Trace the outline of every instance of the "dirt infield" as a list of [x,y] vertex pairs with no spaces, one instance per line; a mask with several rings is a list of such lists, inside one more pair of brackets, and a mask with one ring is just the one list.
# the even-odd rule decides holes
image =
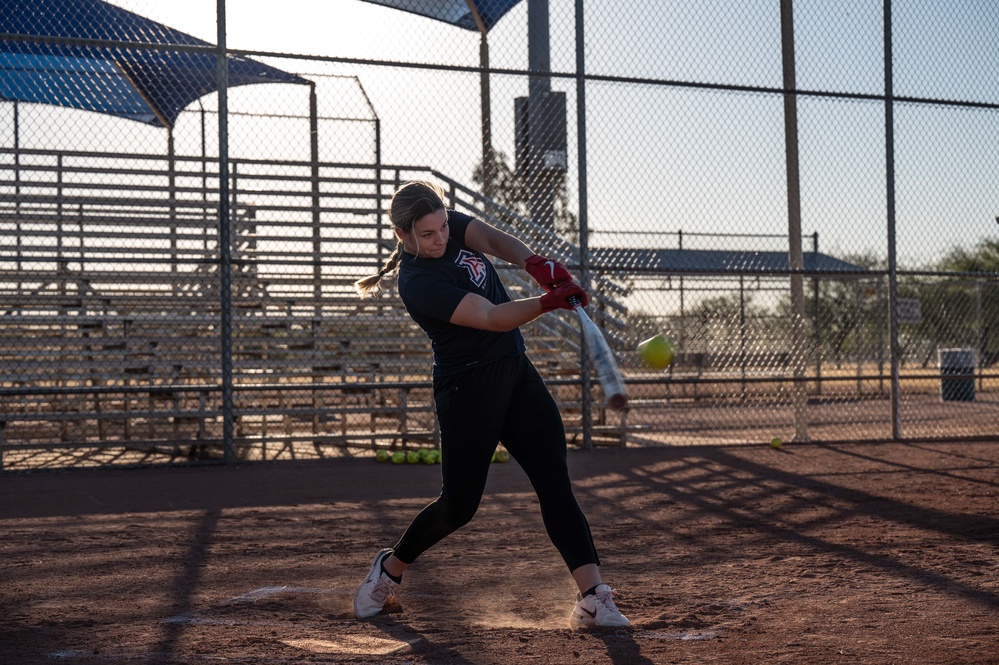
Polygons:
[[589,663],[996,663],[999,649],[999,442],[788,445],[782,453],[763,446],[603,449],[569,455],[579,500],[590,519],[608,580],[618,591],[618,604],[634,622],[633,630],[574,633],[565,627],[574,592],[568,574],[545,536],[531,488],[515,464],[494,465],[483,506],[471,524],[424,555],[406,574],[402,611],[361,623],[351,618],[351,594],[378,547],[390,544],[439,487],[439,466],[384,466],[366,458],[216,467],[71,472],[0,476],[0,663],[452,663],[456,664]]

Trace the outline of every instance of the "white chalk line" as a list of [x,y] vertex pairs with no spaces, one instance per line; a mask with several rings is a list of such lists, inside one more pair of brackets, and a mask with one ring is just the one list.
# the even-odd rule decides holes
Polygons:
[[717,631],[684,631],[674,632],[652,631],[640,631],[635,633],[634,637],[639,638],[647,638],[661,640],[674,640],[687,641],[708,640],[716,638],[720,635]]

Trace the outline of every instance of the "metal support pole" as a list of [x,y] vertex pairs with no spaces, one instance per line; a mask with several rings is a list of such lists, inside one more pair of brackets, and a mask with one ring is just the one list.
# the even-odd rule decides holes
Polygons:
[[490,87],[488,31],[474,0],[465,1],[480,33],[480,104],[481,126],[482,156],[482,192],[485,197],[492,198],[495,175],[495,166],[492,147],[491,128],[491,110]]
[[[175,274],[179,272],[179,248],[177,218],[177,180],[175,140],[173,126],[169,126],[167,141],[168,165],[168,197],[169,215],[171,224],[170,231],[170,240],[171,272]],[[172,280],[171,289],[176,293],[178,286],[178,281],[176,277]]]
[[[20,208],[20,189],[21,173],[20,168],[21,164],[20,153],[21,146],[20,135],[20,108],[19,101],[15,100],[13,102],[13,147],[15,198],[15,210],[19,212]],[[18,235],[18,243],[20,243],[20,235]],[[17,269],[20,270],[20,265]]]
[[879,394],[884,394],[884,366],[885,336],[884,313],[884,290],[882,278],[878,276],[876,284],[877,327],[878,340],[877,342],[878,346],[877,355],[878,360]]
[[786,159],[789,245],[790,290],[791,308],[791,350],[794,384],[794,414],[795,428],[794,441],[805,441],[809,439],[807,425],[806,344],[803,278],[802,272],[804,268],[802,251],[799,162],[798,148],[793,6],[792,0],[781,0],[781,23]]
[[[380,119],[375,108],[357,77],[354,77],[373,119],[374,161],[374,190],[375,208],[374,213],[377,223],[377,235],[378,243],[377,247],[378,269],[383,267],[385,249],[383,245],[383,238],[386,231],[386,225],[382,223],[384,211],[382,187],[383,173],[381,129]],[[396,168],[393,189],[397,189],[401,184],[399,172]]]
[[228,116],[227,99],[228,77],[226,35],[225,0],[217,0],[217,27],[218,31],[217,64],[217,83],[219,102],[219,263],[220,294],[221,378],[224,462],[228,464],[235,463],[232,358],[232,310],[231,293],[232,289],[231,224],[231,215],[229,195]]
[[322,281],[322,257],[321,252],[322,246],[320,204],[320,184],[319,161],[318,128],[318,107],[315,82],[309,82],[310,133],[311,195],[312,221],[312,254],[314,315],[319,316],[321,309]]
[[883,6],[885,125],[886,202],[888,263],[889,343],[891,422],[891,435],[894,440],[902,439],[901,414],[900,359],[898,308],[898,292],[896,242],[895,197],[893,93],[891,0],[885,0]]
[[376,208],[375,212],[377,221],[378,246],[377,251],[379,270],[384,267],[384,263],[386,250],[382,243],[384,235],[391,238],[392,234],[387,231],[383,218],[385,208],[381,184],[382,178],[381,133],[380,119],[376,118],[374,122],[375,146],[375,169],[376,185],[375,198]]
[[[579,257],[582,286],[589,291],[591,278],[589,268],[586,138],[585,73],[584,29],[584,0],[576,0],[575,7],[576,72],[577,124],[579,223]],[[583,433],[582,448],[588,450],[593,448],[591,401],[591,379],[583,340],[580,334],[582,397],[581,404]]]
[[203,203],[206,204],[202,209],[202,215],[207,215],[207,194],[208,190],[207,183],[207,158],[206,135],[206,111],[199,97],[200,123],[201,166],[201,195]]
[[[680,274],[679,281],[679,285],[680,329],[678,343],[678,349],[686,349],[686,333],[687,329],[685,301],[685,283],[684,276]],[[678,249],[683,251],[683,232],[681,228],[678,232]],[[670,377],[672,374],[675,363],[671,363],[670,368]]]
[[[821,396],[823,388],[822,377],[823,350],[822,341],[822,332],[820,302],[820,280],[817,276],[812,279],[813,295],[813,313],[812,318],[814,342],[815,370],[815,394]],[[819,250],[819,243],[818,232],[813,232],[813,252],[817,262]]]
[[[530,215],[533,222],[545,228],[554,229],[555,225],[554,207],[558,178],[551,170],[544,168],[542,148],[539,144],[545,128],[541,125],[546,98],[551,94],[550,65],[550,27],[548,0],[528,0],[528,60],[529,72],[528,119],[528,162],[527,183]],[[584,37],[579,33],[577,43]]]
[[739,330],[740,328],[739,341],[740,373],[741,379],[741,401],[745,401],[748,397],[746,380],[747,376],[747,330],[745,294],[745,276],[740,274],[739,281]]
[[854,336],[856,365],[857,385],[857,393],[858,397],[862,395],[863,391],[862,379],[863,371],[862,337],[863,315],[863,301],[862,286],[859,280],[854,281],[855,311]]
[[979,391],[984,390],[984,358],[986,346],[986,337],[983,322],[983,282],[979,280],[975,282],[976,292],[976,310],[977,356],[976,361],[979,378]]
[[[322,318],[322,243],[319,150],[318,107],[315,81],[309,83],[310,134],[311,188],[313,262],[313,317],[311,328],[312,354],[317,350]],[[312,432],[314,436],[319,434],[319,397],[314,387],[311,394],[312,420]],[[314,374],[311,378],[313,385],[321,381],[322,377]]]
[[493,154],[491,130],[491,102],[489,64],[489,49],[487,33],[482,32],[480,39],[480,88],[482,159],[483,167],[482,171],[483,185],[482,189],[484,197],[491,198],[494,194],[495,174],[495,162]]
[[[19,103],[16,99],[13,103],[14,143],[14,181],[16,228],[16,269],[19,276],[23,274],[22,251],[22,228],[20,212],[21,208],[21,158],[20,151],[21,147],[20,132],[20,110]],[[23,285],[19,280],[17,288],[18,293],[22,292]]]

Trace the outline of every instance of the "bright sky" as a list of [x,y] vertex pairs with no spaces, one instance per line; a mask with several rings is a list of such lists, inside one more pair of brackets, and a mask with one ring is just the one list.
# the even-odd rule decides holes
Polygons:
[[[736,92],[707,92],[675,87],[594,83],[587,86],[589,215],[594,229],[782,233],[787,233],[782,102],[779,96]],[[630,0],[608,3],[589,0],[587,10],[587,73],[780,87],[779,13],[776,0],[669,2]],[[956,110],[900,104],[896,106],[897,212],[900,259],[913,265],[934,257],[943,249],[996,236],[999,207],[999,116],[995,110]],[[839,255],[868,252],[885,255],[884,110],[878,102],[805,97],[799,103],[803,233],[820,232],[821,250]],[[403,12],[355,0],[230,0],[227,5],[228,45],[233,49],[477,66],[479,35]],[[323,65],[301,60],[273,61],[274,66],[300,73],[358,75],[382,122],[384,159],[394,163],[430,164],[466,183],[479,156],[478,78],[472,75]],[[914,1],[895,4],[896,93],[999,103],[999,7],[983,0]],[[796,1],[797,84],[802,89],[879,94],[883,88],[881,2],[876,0]],[[114,0],[115,4],[214,43],[216,39],[216,3],[204,0]],[[492,67],[523,70],[527,66],[526,1],[509,13],[490,33]],[[497,76],[492,87],[495,148],[513,154],[512,100],[527,93],[524,78]],[[570,72],[576,64],[572,1],[551,0],[553,70]],[[570,164],[576,160],[574,80],[555,80],[554,88],[568,92]],[[671,247],[674,240],[649,235],[638,242]],[[594,245],[609,241],[607,236],[596,235]]]

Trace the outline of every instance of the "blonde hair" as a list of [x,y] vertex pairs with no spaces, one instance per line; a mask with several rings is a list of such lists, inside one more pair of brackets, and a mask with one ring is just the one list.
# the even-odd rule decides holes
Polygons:
[[[436,184],[428,181],[410,181],[399,187],[393,195],[390,205],[389,214],[393,226],[408,234],[412,231],[415,221],[445,208],[445,194],[443,188]],[[399,239],[394,250],[380,271],[358,280],[353,284],[361,298],[371,297],[378,292],[381,278],[397,271],[401,260],[403,241]]]

